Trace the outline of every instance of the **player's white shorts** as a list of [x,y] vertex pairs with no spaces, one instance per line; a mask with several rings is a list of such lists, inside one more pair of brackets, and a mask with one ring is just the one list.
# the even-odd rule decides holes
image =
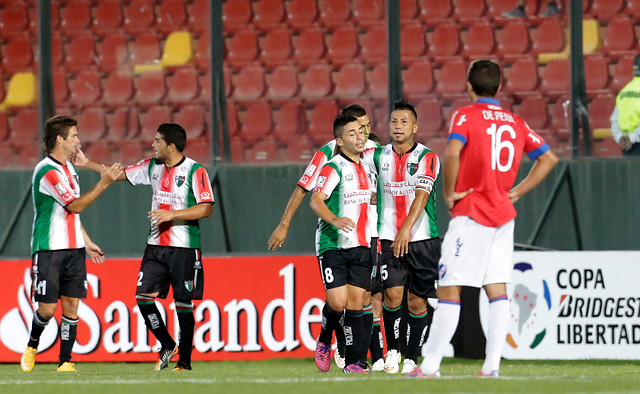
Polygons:
[[442,245],[442,254],[439,264],[439,286],[462,286],[481,287],[487,284],[500,283],[509,283],[513,267],[512,257],[513,253],[514,219],[499,227],[486,227],[465,216],[458,216],[451,220]]

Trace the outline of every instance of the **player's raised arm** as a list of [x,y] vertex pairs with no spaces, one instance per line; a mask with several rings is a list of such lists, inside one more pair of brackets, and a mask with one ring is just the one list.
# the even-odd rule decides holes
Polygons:
[[82,195],[71,202],[65,207],[70,211],[76,213],[80,213],[87,207],[96,200],[99,195],[124,174],[122,167],[119,163],[117,163],[109,167],[102,166],[101,177],[100,181],[88,192]]
[[[88,158],[80,148],[81,147],[77,147],[75,153],[72,158],[73,164],[79,167],[84,167],[98,173],[102,173],[104,167],[109,168],[116,164],[120,165],[120,163],[115,163],[111,165],[97,162]],[[126,176],[123,170],[115,180],[118,181],[126,181]]]

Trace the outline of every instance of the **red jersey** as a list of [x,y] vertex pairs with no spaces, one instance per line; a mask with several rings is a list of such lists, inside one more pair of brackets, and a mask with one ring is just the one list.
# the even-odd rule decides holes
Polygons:
[[480,224],[491,227],[501,226],[516,217],[516,211],[507,194],[514,184],[523,152],[527,153],[532,161],[550,149],[543,139],[537,134],[518,116],[502,108],[497,100],[484,98],[478,100],[475,104],[461,108],[452,115],[448,140],[457,139],[464,144],[460,157],[460,165],[455,190],[460,193],[473,187],[474,191],[454,205],[452,217],[461,216],[468,216]]

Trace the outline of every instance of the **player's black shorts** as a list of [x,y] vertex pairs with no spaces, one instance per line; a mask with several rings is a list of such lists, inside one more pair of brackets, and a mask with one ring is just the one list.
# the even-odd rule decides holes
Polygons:
[[371,238],[370,258],[372,262],[372,273],[371,277],[372,281],[371,288],[371,295],[379,293],[383,291],[382,281],[380,273],[380,257],[378,247],[378,237]]
[[158,292],[158,298],[166,298],[170,284],[173,289],[174,300],[189,300],[194,299],[199,300],[203,298],[204,274],[200,249],[147,245],[142,261],[138,278],[136,294],[148,294]]
[[87,292],[87,282],[85,248],[71,249],[48,251],[40,251],[35,253],[32,258],[32,300],[45,303],[57,303],[60,296],[65,296],[75,298],[86,298]]
[[398,259],[393,254],[392,241],[381,239],[380,271],[383,282],[383,289],[400,286],[406,286],[411,293],[426,299],[429,298],[436,298],[435,282],[438,277],[438,262],[440,258],[441,250],[441,241],[438,237],[426,240],[411,242],[409,244],[409,253]]
[[319,265],[324,286],[326,290],[344,286],[348,284],[362,288],[368,291],[371,289],[371,277],[372,267],[369,255],[370,251],[368,247],[356,247],[347,249],[333,250],[326,251],[318,257]]

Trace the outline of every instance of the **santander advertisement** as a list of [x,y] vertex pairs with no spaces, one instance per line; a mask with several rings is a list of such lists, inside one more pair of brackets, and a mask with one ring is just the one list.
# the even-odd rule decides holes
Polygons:
[[[324,292],[315,256],[257,256],[253,257],[226,257],[204,258],[205,284],[203,300],[194,301],[195,328],[193,360],[254,360],[283,357],[311,357],[315,348],[315,340],[320,331],[321,311],[324,301]],[[135,291],[140,259],[108,259],[102,266],[87,260],[87,298],[80,302],[77,341],[73,350],[73,361],[154,361],[160,345],[146,328],[135,301]],[[0,362],[18,362],[26,346],[33,314],[38,305],[31,303],[31,260],[6,260],[0,262],[3,278],[0,290]],[[37,362],[57,362],[59,349],[57,334],[61,311],[59,306],[55,317],[50,321],[41,338],[37,358]],[[178,338],[179,327],[171,291],[166,300],[158,300],[157,304],[173,337]]]

